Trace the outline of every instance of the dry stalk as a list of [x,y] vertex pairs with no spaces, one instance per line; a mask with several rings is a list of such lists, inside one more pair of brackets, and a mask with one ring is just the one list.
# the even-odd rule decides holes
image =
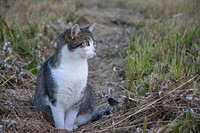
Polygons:
[[111,128],[119,124],[128,119],[141,112],[145,110],[149,107],[153,105],[167,96],[171,94],[177,90],[181,88],[187,84],[191,82],[200,76],[198,75],[200,74],[197,74],[182,84],[177,87],[171,91],[170,91],[165,95],[161,97],[146,105],[134,113],[117,122],[109,126],[104,128],[104,129],[99,131],[99,132],[103,132],[106,131]]

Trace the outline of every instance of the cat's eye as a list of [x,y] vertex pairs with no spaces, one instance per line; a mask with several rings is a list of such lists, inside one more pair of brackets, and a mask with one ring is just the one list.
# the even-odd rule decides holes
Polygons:
[[90,43],[88,42],[86,42],[86,46],[90,46]]
[[90,43],[88,42],[83,42],[85,43],[81,43],[77,46],[83,47],[90,46]]

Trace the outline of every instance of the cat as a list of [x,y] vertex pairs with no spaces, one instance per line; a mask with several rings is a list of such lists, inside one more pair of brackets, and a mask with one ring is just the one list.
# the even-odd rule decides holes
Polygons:
[[92,31],[96,24],[94,23],[90,25],[82,28],[80,28],[78,24],[73,25],[72,28],[68,29],[63,33],[61,35],[56,49],[54,54],[43,64],[37,76],[36,83],[36,87],[35,91],[34,102],[36,110],[42,113],[45,119],[52,123],[55,128],[62,129],[66,129],[69,131],[75,131],[78,127],[98,118],[109,113],[113,106],[115,106],[118,102],[114,99],[110,98],[108,101],[110,105],[106,108],[101,110],[96,109],[97,104],[96,102],[96,98],[93,91],[87,83],[88,77],[88,64],[87,60],[91,58],[96,54],[95,41],[92,34]]

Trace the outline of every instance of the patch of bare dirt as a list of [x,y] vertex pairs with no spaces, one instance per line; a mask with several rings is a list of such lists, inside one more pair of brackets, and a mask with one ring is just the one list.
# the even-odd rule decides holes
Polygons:
[[[129,41],[130,30],[128,31],[126,26],[114,24],[118,21],[123,14],[117,9],[113,9],[111,6],[104,10],[99,9],[95,8],[83,8],[77,11],[78,18],[73,23],[77,23],[83,26],[93,22],[97,23],[94,33],[94,35],[97,41],[97,47],[98,51],[96,57],[90,60],[89,61],[89,82],[94,89],[96,93],[99,105],[100,108],[107,105],[107,97],[113,96],[114,97],[119,98],[125,94],[125,92],[121,93],[118,97],[116,94],[117,90],[117,82],[125,80],[125,68],[124,55],[126,55],[126,51]],[[3,62],[1,62],[1,69],[7,71],[3,74],[7,75],[1,79],[0,100],[0,125],[3,126],[3,132],[52,132],[54,131],[59,132],[63,131],[56,130],[47,122],[43,119],[42,115],[35,112],[33,105],[33,100],[35,85],[35,79],[36,77],[29,72],[25,70],[22,73],[20,70],[20,66],[13,66],[8,69],[3,66]],[[57,24],[51,24],[47,27],[52,30],[58,34],[65,30],[65,28],[69,28],[71,24],[67,24],[64,22],[60,22]],[[43,51],[47,56],[52,54],[44,49]],[[15,57],[14,60],[20,61],[20,57]],[[90,3],[85,7],[91,7]],[[127,18],[127,25],[130,23]],[[82,128],[77,131],[84,131]],[[7,56],[6,54],[3,56]],[[94,131],[96,130],[94,127]]]
[[[107,105],[107,97],[114,97],[123,103],[115,108],[111,114],[102,118],[102,119],[88,124],[78,129],[77,132],[135,132],[141,129],[137,127],[142,127],[145,122],[149,121],[158,126],[151,130],[167,129],[169,125],[159,127],[161,125],[165,125],[165,120],[169,121],[181,114],[177,110],[187,106],[190,109],[200,105],[199,100],[195,101],[195,95],[192,95],[192,100],[184,99],[188,94],[192,94],[195,90],[188,85],[195,80],[199,81],[199,74],[188,77],[187,76],[174,82],[169,83],[165,80],[166,84],[176,87],[178,91],[173,92],[169,90],[169,87],[165,88],[161,95],[158,95],[159,90],[155,90],[155,93],[150,94],[144,99],[126,99],[127,91],[123,86],[126,79],[125,73],[126,65],[126,54],[130,40],[130,36],[133,25],[145,20],[141,14],[135,14],[130,11],[121,9],[116,7],[115,4],[123,0],[118,0],[115,2],[111,2],[108,0],[103,0],[100,2],[88,0],[83,7],[77,11],[77,19],[72,23],[77,23],[83,26],[93,22],[97,23],[94,33],[95,38],[97,41],[97,55],[93,59],[89,60],[89,82],[95,91],[98,101],[99,109]],[[33,98],[35,86],[35,76],[27,71],[20,72],[20,65],[9,68],[10,69],[5,68],[4,63],[0,61],[2,70],[6,70],[6,77],[1,76],[0,85],[0,133],[3,127],[4,132],[67,132],[63,130],[56,130],[47,122],[43,119],[42,115],[35,112],[33,105]],[[62,22],[62,21],[57,24],[49,24],[49,29],[53,29],[54,33],[58,34],[70,27],[70,23]],[[47,58],[51,53],[43,48],[43,51]],[[14,60],[21,62],[20,57],[15,56]],[[181,103],[180,106],[176,107],[177,103]],[[53,44],[52,46],[50,51],[53,51]],[[182,98],[177,96],[182,95]],[[150,129],[154,127],[147,127]]]

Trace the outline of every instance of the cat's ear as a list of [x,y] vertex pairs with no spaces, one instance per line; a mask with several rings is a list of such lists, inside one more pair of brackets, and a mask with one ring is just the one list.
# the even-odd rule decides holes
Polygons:
[[92,23],[94,24],[90,24],[90,25],[86,27],[90,32],[92,32],[96,24],[97,23]]
[[78,24],[75,24],[71,29],[70,36],[72,39],[76,37],[80,31],[80,28]]

